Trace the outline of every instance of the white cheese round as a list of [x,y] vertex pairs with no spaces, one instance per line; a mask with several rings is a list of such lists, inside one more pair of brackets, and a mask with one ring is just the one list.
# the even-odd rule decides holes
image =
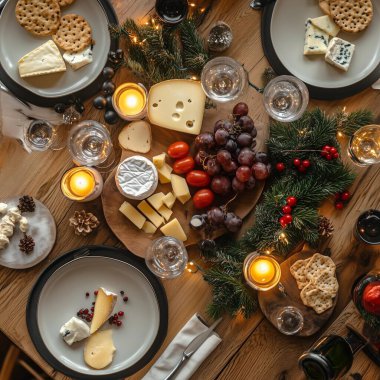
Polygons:
[[117,187],[121,194],[130,199],[141,200],[147,198],[155,192],[158,184],[158,173],[153,163],[145,157],[136,155],[128,158],[119,164],[115,177]]

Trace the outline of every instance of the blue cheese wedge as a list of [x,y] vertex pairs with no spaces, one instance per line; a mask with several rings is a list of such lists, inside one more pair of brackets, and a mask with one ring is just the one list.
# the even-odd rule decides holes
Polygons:
[[325,15],[323,16],[311,19],[311,23],[316,27],[320,29],[331,36],[334,37],[339,33],[340,29],[337,25],[329,15]]
[[23,56],[18,62],[19,73],[22,78],[43,75],[53,73],[62,72],[66,71],[66,66],[64,61],[59,50],[53,41],[49,39],[49,41],[45,43]]
[[325,56],[325,60],[329,63],[338,68],[345,71],[348,71],[352,58],[355,49],[355,45],[349,42],[344,40],[337,37],[334,37],[330,42]]
[[74,53],[66,52],[63,55],[63,59],[75,70],[77,70],[82,67],[92,62],[93,60],[93,53],[91,47],[92,46],[90,46],[83,50],[84,51]]
[[74,343],[82,340],[90,336],[90,327],[83,321],[76,317],[72,317],[71,319],[62,326],[60,330],[60,334],[64,340],[68,345],[72,345]]
[[317,27],[313,25],[310,18],[308,18],[305,25],[306,27],[305,39],[304,48],[304,55],[311,55],[326,54],[329,40],[329,35]]

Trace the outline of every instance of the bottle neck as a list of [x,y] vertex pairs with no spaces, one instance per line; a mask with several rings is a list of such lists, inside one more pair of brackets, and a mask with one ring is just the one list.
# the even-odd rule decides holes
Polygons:
[[353,331],[350,331],[346,337],[344,337],[344,338],[348,344],[349,344],[354,355],[363,348],[367,343],[367,341],[362,337],[358,334]]

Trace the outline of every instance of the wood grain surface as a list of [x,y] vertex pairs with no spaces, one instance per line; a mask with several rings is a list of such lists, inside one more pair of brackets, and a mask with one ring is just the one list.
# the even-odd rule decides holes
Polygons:
[[[22,193],[29,194],[39,199],[48,206],[56,221],[58,234],[56,245],[47,259],[31,269],[18,271],[0,267],[0,328],[11,340],[34,360],[54,379],[66,379],[44,362],[35,349],[27,332],[25,317],[25,306],[32,286],[38,276],[50,262],[68,250],[87,244],[104,244],[112,246],[122,246],[105,223],[100,199],[88,204],[73,203],[62,196],[59,185],[63,173],[73,166],[66,150],[50,152],[27,154],[16,141],[3,138],[0,148],[0,199]],[[257,313],[248,321],[239,316],[235,320],[226,316],[216,330],[224,340],[198,370],[192,378],[198,380],[241,380],[296,380],[304,378],[297,366],[298,356],[313,343],[324,330],[312,337],[298,338],[281,335],[261,313]],[[379,182],[380,178],[380,165],[364,168],[355,167],[343,152],[343,158],[358,176],[350,190],[353,196],[345,209],[341,211],[335,210],[333,201],[329,200],[324,203],[319,212],[332,220],[335,227],[334,235],[321,249],[328,245],[332,252],[332,256],[337,265],[337,274],[341,287],[337,305],[329,322],[334,321],[350,302],[350,289],[353,282],[360,274],[367,272],[377,263],[380,268],[380,248],[367,246],[356,241],[353,236],[353,226],[359,214],[370,208],[380,208]],[[268,63],[263,54],[260,39],[260,13],[249,8],[249,0],[215,0],[213,7],[200,28],[205,36],[215,22],[222,20],[231,25],[234,35],[234,41],[226,54],[243,63],[249,74],[250,80],[257,85],[262,85],[261,76]],[[178,331],[195,312],[205,313],[205,309],[211,298],[211,290],[200,272],[193,274],[187,273],[174,280],[164,282],[169,302],[169,328],[168,335],[160,351],[149,365],[130,378],[136,380],[140,379],[159,356]],[[369,88],[357,95],[340,101],[310,101],[309,109],[318,105],[330,114],[346,105],[348,112],[364,107],[373,111],[379,123],[379,109],[380,93]],[[120,19],[131,17],[144,21],[155,5],[153,0],[111,0]],[[97,215],[102,227],[87,237],[76,237],[69,226],[69,219],[75,211],[84,209]],[[262,104],[262,96],[250,88],[242,99],[248,103],[254,120],[264,126],[258,134],[267,133],[268,117]],[[366,358],[364,354],[358,354],[351,373],[360,373],[365,380],[380,380],[379,369]],[[121,69],[116,78],[117,84],[134,79],[128,71]],[[84,117],[103,121],[102,113],[87,107]],[[109,127],[115,139],[123,123]],[[191,249],[190,256],[201,265],[198,252]],[[336,328],[344,329],[344,317],[335,321]],[[253,223],[253,215],[245,220],[244,229]],[[344,153],[348,141],[341,139]],[[346,309],[344,313],[349,317],[352,313]],[[219,113],[219,109],[209,112]]]

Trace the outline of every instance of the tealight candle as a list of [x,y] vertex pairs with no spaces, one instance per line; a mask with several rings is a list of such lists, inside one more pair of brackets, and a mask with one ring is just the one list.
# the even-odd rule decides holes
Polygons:
[[61,183],[61,189],[65,197],[69,198],[68,199],[80,202],[86,202],[91,201],[95,199],[101,194],[103,187],[103,180],[99,172],[93,168],[85,167],[76,167],[66,172],[62,178]]
[[146,114],[147,96],[147,91],[142,84],[128,83],[124,83],[117,88],[114,93],[112,99],[113,106],[115,110],[122,119],[127,120],[136,120],[144,118]]
[[257,290],[265,291],[277,286],[280,280],[281,276],[281,269],[279,264],[273,257],[266,255],[258,255],[255,251],[249,255],[245,258],[243,269],[245,278],[248,284],[252,287]]

